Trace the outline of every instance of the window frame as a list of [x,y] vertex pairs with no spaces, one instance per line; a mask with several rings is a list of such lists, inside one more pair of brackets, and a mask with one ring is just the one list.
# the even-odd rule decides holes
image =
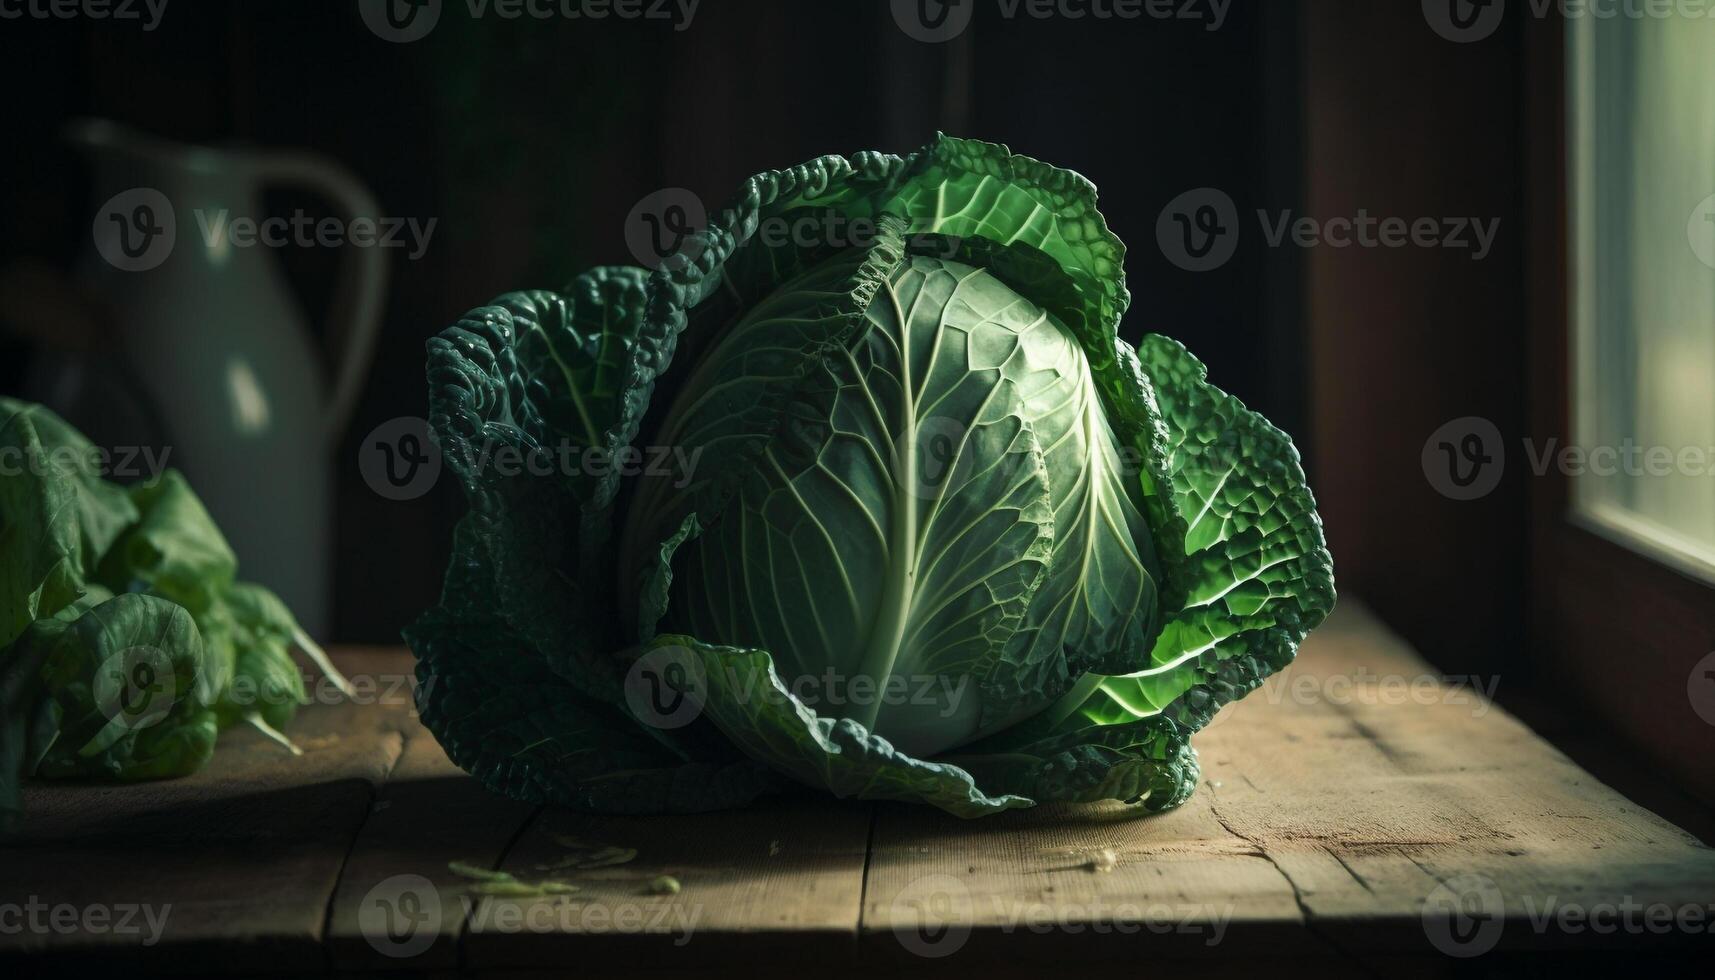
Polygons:
[[[1715,768],[1706,764],[1715,729],[1694,711],[1690,691],[1693,669],[1715,649],[1715,586],[1671,556],[1643,551],[1585,517],[1574,507],[1572,478],[1552,469],[1530,482],[1532,666],[1538,678],[1566,691],[1589,716],[1592,733],[1609,728],[1641,749],[1704,801],[1715,801]],[[1574,296],[1575,242],[1572,237],[1573,194],[1569,134],[1570,93],[1567,78],[1567,27],[1560,18],[1534,18],[1526,37],[1525,107],[1527,191],[1530,359],[1530,428],[1536,436],[1566,438],[1576,431],[1573,399],[1578,367]]]

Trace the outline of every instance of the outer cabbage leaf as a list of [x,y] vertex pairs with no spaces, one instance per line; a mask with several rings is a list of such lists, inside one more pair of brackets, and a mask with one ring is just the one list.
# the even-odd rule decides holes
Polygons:
[[1185,554],[1162,557],[1184,602],[1166,624],[1143,670],[1115,677],[1090,676],[1050,715],[1065,729],[1091,724],[1114,724],[1162,713],[1192,730],[1203,727],[1221,706],[1244,695],[1291,661],[1302,638],[1325,618],[1335,600],[1331,559],[1297,453],[1287,436],[1238,400],[1205,382],[1206,368],[1174,340],[1150,334],[1137,354],[1137,370],[1152,379],[1168,430],[1169,478],[1176,512],[1182,516]]
[[746,759],[696,760],[655,738],[614,704],[593,699],[551,671],[503,616],[483,548],[477,514],[461,521],[441,602],[405,632],[417,657],[417,703],[423,723],[434,733],[451,759],[491,789],[510,798],[612,812],[685,812],[738,806],[780,785],[761,765]]
[[1112,799],[1138,803],[1153,813],[1179,806],[1195,789],[1199,773],[1196,754],[1188,742],[1189,732],[1164,717],[1150,717],[1121,723],[1086,728],[1030,739],[1008,732],[945,757],[945,761],[965,767],[987,791],[1013,793],[1044,801],[1089,802]]
[[803,784],[824,788],[839,798],[927,803],[960,817],[973,817],[1032,805],[1032,800],[1022,796],[992,793],[979,788],[971,774],[952,764],[917,759],[900,751],[856,721],[822,717],[789,692],[766,651],[709,645],[690,637],[668,634],[655,638],[645,656],[675,658],[694,657],[697,669],[684,672],[677,690],[693,701],[702,714],[749,756],[761,760]]
[[[577,278],[563,295],[542,291],[506,294],[491,305],[473,311],[427,344],[431,426],[448,467],[461,480],[473,512],[471,557],[492,577],[499,611],[524,644],[566,683],[594,699],[613,702],[620,694],[610,655],[621,639],[611,616],[600,613],[614,602],[613,578],[597,565],[609,532],[615,487],[606,483],[607,461],[634,436],[649,392],[626,387],[641,354],[635,339],[643,307],[643,271],[602,267]],[[582,466],[584,451],[595,454],[594,465]]]

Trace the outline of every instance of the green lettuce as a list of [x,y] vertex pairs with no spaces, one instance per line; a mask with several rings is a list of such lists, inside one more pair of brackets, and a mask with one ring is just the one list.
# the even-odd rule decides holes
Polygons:
[[147,482],[124,488],[102,478],[96,448],[65,422],[41,406],[0,398],[0,831],[13,827],[22,815],[22,783],[29,778],[155,779],[189,774],[207,763],[220,730],[243,721],[284,742],[279,731],[304,699],[302,678],[290,650],[304,649],[339,686],[346,683],[281,602],[264,588],[236,581],[237,563],[225,539],[181,475],[170,470]]

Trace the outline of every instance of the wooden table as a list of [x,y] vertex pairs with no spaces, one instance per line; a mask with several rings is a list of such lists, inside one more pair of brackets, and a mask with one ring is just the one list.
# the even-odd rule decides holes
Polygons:
[[[1387,973],[1551,952],[1578,957],[1706,957],[1715,902],[1715,851],[1607,788],[1470,688],[1444,682],[1358,603],[1348,601],[1306,646],[1298,663],[1198,736],[1205,781],[1190,802],[1163,817],[1140,816],[1119,805],[1049,806],[966,823],[923,808],[790,797],[753,810],[683,817],[603,818],[512,803],[489,795],[453,766],[410,714],[407,652],[346,649],[338,657],[361,686],[355,703],[328,697],[304,711],[290,733],[307,751],[297,759],[247,731],[228,734],[207,771],[181,781],[123,786],[34,786],[22,835],[0,848],[0,960],[37,969],[88,960],[145,968],[304,973],[398,969],[444,973],[557,970],[858,974],[966,966],[1015,975],[1101,962],[1142,976],[1167,959],[1293,972]],[[559,899],[473,898],[449,860],[508,870],[527,880],[568,873],[582,891]],[[539,872],[566,851],[563,835],[637,849],[635,861],[590,872]],[[650,880],[667,873],[683,884],[678,895],[651,894]]]

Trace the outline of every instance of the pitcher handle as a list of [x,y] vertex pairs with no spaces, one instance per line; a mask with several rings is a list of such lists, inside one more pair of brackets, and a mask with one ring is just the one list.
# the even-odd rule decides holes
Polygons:
[[376,222],[371,237],[380,239],[379,208],[372,194],[349,171],[331,161],[310,154],[280,153],[255,156],[251,170],[259,183],[280,186],[296,186],[324,196],[337,206],[345,223],[346,257],[342,263],[327,347],[337,352],[332,363],[330,394],[323,416],[324,437],[330,446],[337,440],[347,424],[368,373],[375,349],[388,272],[382,249],[377,242],[360,246],[351,244],[351,229],[358,218]]

